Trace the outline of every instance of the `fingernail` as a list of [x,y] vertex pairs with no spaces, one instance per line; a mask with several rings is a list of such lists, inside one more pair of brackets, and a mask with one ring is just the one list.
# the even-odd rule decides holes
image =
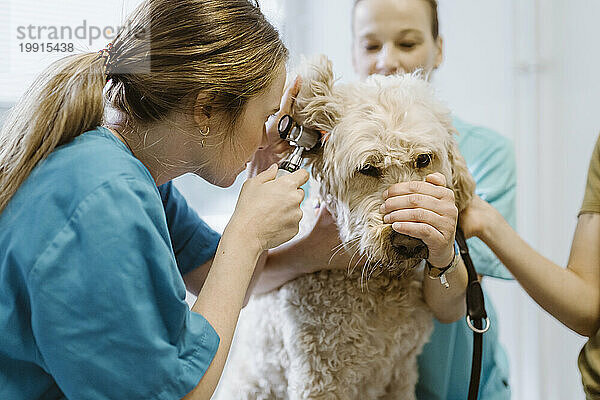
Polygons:
[[389,214],[385,214],[387,215],[384,215],[383,220],[384,223],[389,223],[390,219],[390,218]]
[[388,190],[386,189],[383,193],[383,198],[386,199],[388,195]]
[[381,213],[385,213],[385,202],[381,204],[379,210]]

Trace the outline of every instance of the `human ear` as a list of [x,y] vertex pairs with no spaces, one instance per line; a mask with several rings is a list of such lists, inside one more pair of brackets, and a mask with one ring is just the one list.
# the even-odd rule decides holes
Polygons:
[[198,126],[202,127],[208,125],[208,121],[211,117],[212,113],[212,107],[210,104],[214,98],[211,96],[209,96],[202,92],[201,92],[196,95],[194,101],[193,108],[193,112],[194,120]]
[[434,65],[434,69],[435,69],[439,68],[443,61],[443,39],[441,35],[438,35],[438,37],[435,41],[436,53]]

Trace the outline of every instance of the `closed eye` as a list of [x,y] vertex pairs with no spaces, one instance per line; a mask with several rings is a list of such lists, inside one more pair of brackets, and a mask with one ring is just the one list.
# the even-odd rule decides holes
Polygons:
[[410,42],[401,42],[403,43],[398,43],[397,46],[406,49],[410,49],[414,48],[417,44],[418,43]]
[[367,42],[363,42],[362,45],[363,49],[369,52],[375,51],[379,50],[381,46],[380,43],[373,41],[365,41]]
[[376,177],[380,177],[381,175],[381,170],[373,165],[368,164],[359,169],[359,173],[360,173],[367,176]]

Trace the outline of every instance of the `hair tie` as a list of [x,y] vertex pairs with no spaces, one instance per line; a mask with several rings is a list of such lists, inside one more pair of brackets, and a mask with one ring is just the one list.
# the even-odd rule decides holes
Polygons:
[[109,79],[107,71],[108,71],[108,67],[112,64],[110,59],[112,54],[113,47],[113,43],[108,43],[106,47],[103,49],[98,51],[99,56],[95,59],[104,58],[103,66],[104,70],[104,74],[106,75],[106,81],[108,82]]

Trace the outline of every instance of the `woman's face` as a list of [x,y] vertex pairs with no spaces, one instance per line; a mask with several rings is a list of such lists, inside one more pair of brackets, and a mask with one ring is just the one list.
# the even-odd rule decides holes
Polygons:
[[196,173],[211,183],[223,187],[231,186],[239,174],[245,170],[247,164],[252,158],[257,149],[267,145],[266,128],[265,124],[270,116],[278,111],[283,93],[286,77],[286,69],[283,65],[277,73],[275,79],[269,88],[262,93],[249,99],[241,115],[232,131],[219,134],[220,140],[213,147],[211,158],[207,167]]
[[431,10],[429,4],[422,0],[361,0],[355,7],[354,13],[353,46],[353,65],[356,72],[362,78],[375,74],[391,75],[389,74],[412,72],[419,68],[423,68],[428,73],[438,67],[442,61],[442,42],[440,37],[434,39],[432,34],[431,17]]

